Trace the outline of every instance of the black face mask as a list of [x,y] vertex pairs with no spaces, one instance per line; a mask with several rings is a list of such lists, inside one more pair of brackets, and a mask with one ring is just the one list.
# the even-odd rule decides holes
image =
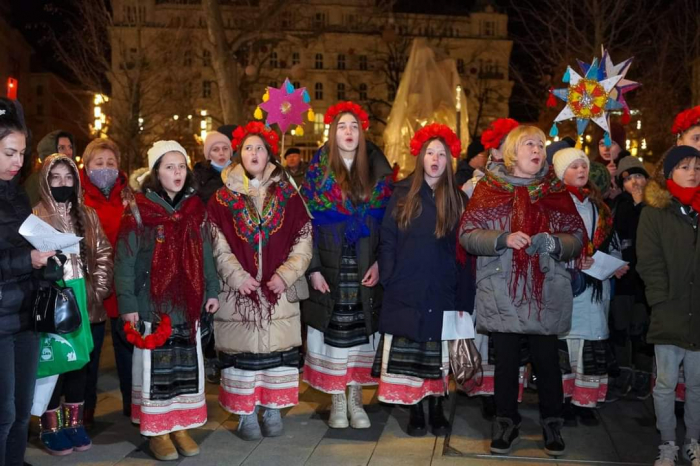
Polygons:
[[70,200],[73,195],[75,190],[73,186],[63,186],[59,187],[50,187],[52,196],[57,203],[64,203]]

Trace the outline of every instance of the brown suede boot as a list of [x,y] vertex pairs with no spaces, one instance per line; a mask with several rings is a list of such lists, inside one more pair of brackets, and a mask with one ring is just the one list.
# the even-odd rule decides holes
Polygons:
[[170,433],[171,437],[176,447],[180,454],[187,457],[195,456],[200,453],[200,449],[196,442],[192,439],[187,430],[181,430]]
[[151,451],[158,460],[164,461],[177,460],[178,458],[178,453],[171,439],[169,434],[150,437],[149,444]]

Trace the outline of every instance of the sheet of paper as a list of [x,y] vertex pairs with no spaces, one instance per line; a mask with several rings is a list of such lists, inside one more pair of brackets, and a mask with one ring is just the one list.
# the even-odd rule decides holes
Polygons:
[[442,340],[450,340],[474,338],[474,324],[470,314],[465,311],[443,311],[443,321]]
[[623,261],[601,251],[597,251],[593,257],[594,263],[589,270],[582,270],[583,273],[600,280],[604,280],[609,278],[621,267],[629,263],[624,261]]
[[45,252],[55,250],[60,250],[65,253],[70,254],[79,254],[79,241],[83,239],[73,234],[61,233],[35,215],[31,214],[23,223],[20,228],[19,233],[33,246],[40,251]]

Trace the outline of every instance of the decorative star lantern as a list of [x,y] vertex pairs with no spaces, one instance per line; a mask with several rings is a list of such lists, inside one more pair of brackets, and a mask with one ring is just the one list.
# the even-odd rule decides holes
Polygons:
[[310,98],[306,88],[295,89],[287,77],[279,89],[271,87],[268,87],[261,104],[255,110],[254,117],[259,120],[263,119],[262,109],[267,113],[266,125],[278,124],[283,136],[291,125],[296,125],[295,131],[296,135],[303,136],[303,113],[307,111],[308,121],[314,121],[314,114],[309,104]]
[[569,83],[568,88],[550,90],[551,94],[547,106],[556,106],[556,101],[553,97],[559,98],[567,104],[555,119],[549,134],[552,138],[558,135],[557,122],[575,118],[577,127],[577,134],[582,135],[591,120],[605,131],[606,144],[610,141],[608,111],[622,108],[622,104],[611,97],[611,93],[622,78],[621,74],[604,79],[600,79],[598,62],[595,58],[583,77],[574,71],[571,67],[568,66],[562,82]]

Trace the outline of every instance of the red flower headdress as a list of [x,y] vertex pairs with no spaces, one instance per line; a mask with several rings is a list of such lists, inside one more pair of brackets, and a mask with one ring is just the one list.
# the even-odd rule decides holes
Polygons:
[[266,128],[262,122],[250,122],[244,126],[240,126],[235,129],[233,133],[233,137],[231,145],[234,152],[237,152],[246,136],[250,134],[255,134],[263,138],[267,142],[271,149],[272,153],[271,155],[276,156],[279,154],[279,137],[276,132],[269,128]]
[[453,158],[458,158],[461,152],[461,143],[457,135],[447,126],[442,124],[434,123],[424,127],[417,131],[411,140],[410,145],[410,151],[413,156],[417,156],[420,152],[423,146],[430,140],[437,138],[441,138],[447,145]]
[[159,324],[155,332],[145,337],[141,335],[132,323],[128,322],[124,323],[124,332],[127,341],[140,349],[147,349],[152,350],[164,345],[172,333],[171,319],[169,315],[163,313]]
[[509,132],[520,125],[516,120],[508,118],[499,118],[492,123],[487,130],[482,133],[481,142],[485,149],[499,149],[502,142]]
[[350,101],[340,102],[328,108],[328,109],[324,117],[324,123],[330,125],[338,115],[348,112],[352,113],[359,121],[361,123],[362,129],[366,131],[369,127],[369,118],[367,114],[360,105]]
[[700,124],[700,106],[696,106],[678,114],[675,119],[671,130],[674,135],[680,136],[683,132],[687,131],[691,127]]

